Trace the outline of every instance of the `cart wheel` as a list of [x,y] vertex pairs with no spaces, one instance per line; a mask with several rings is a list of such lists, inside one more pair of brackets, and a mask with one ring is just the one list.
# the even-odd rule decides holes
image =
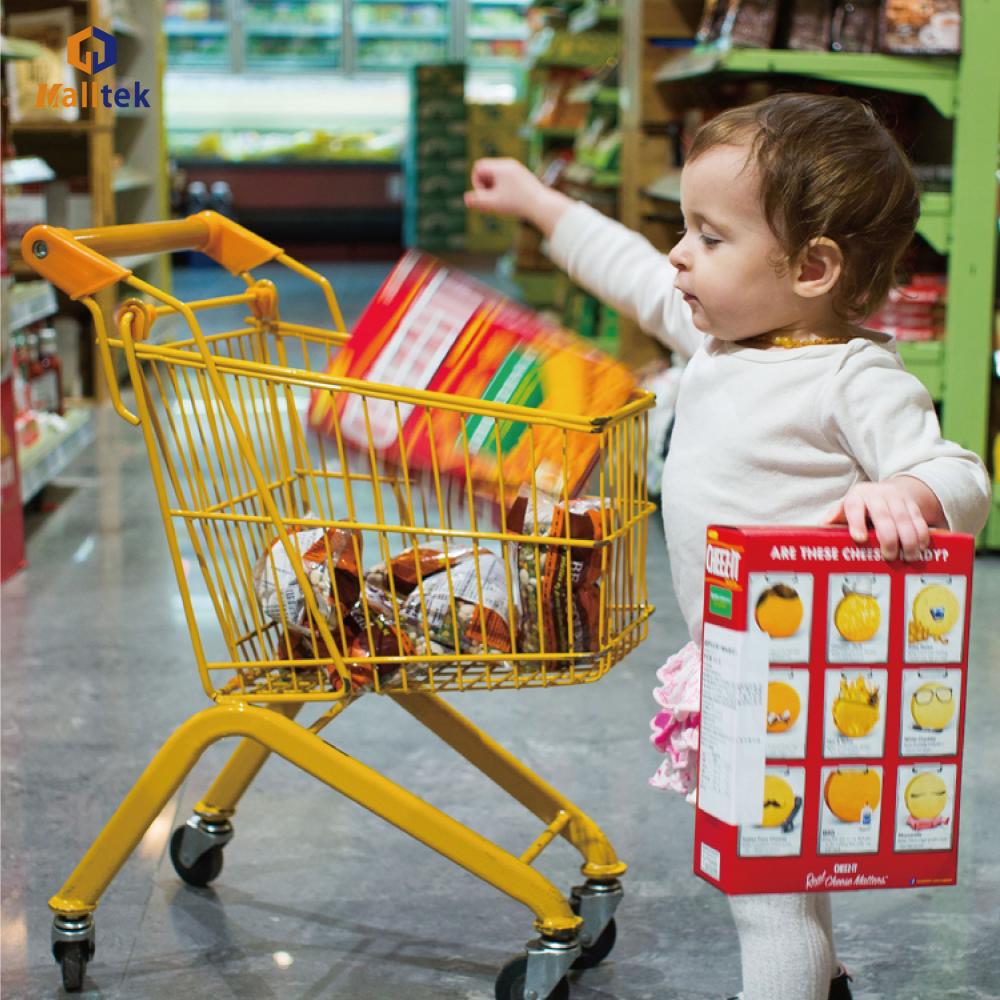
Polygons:
[[611,918],[595,942],[588,946],[582,946],[581,954],[571,967],[576,970],[583,970],[593,968],[600,964],[608,955],[614,947],[616,940],[616,926],[614,918]]
[[[495,987],[495,994],[496,1000],[524,1000],[524,990],[527,968],[527,956],[521,956],[510,961],[503,966],[497,977]],[[568,980],[564,977],[549,994],[547,998],[538,998],[538,1000],[569,1000],[570,990]]]
[[91,953],[87,942],[77,941],[63,944],[60,950],[58,961],[61,967],[63,987],[66,992],[79,992],[82,988],[87,966]]
[[183,826],[176,829],[171,837],[169,850],[172,863],[177,873],[183,881],[190,885],[198,887],[205,887],[215,879],[221,873],[223,866],[223,849],[219,846],[213,846],[206,851],[189,867],[184,865],[180,858],[181,845],[187,828]]

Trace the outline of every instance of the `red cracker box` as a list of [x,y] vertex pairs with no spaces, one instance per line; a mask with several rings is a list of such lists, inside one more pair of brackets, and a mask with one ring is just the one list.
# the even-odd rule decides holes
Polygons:
[[[398,263],[358,321],[348,342],[339,350],[328,371],[332,376],[534,408],[562,414],[601,416],[624,404],[634,392],[634,381],[626,369],[524,307],[504,298],[483,284],[426,254],[411,251]],[[563,432],[541,424],[531,430],[522,422],[502,419],[497,429],[492,418],[437,408],[430,418],[425,408],[356,394],[318,391],[312,396],[310,426],[366,454],[369,443],[389,461],[401,461],[403,448],[409,469],[429,469],[434,461],[443,472],[483,484],[496,483],[499,473],[506,485],[517,487],[534,477],[538,487],[548,492],[562,492],[564,469],[569,472],[571,494],[581,488],[596,458],[599,436],[571,431],[564,443]]]
[[718,528],[708,528],[704,615],[700,765],[694,860],[695,873],[729,894],[915,887],[955,884],[974,541],[970,536],[937,531],[920,561],[884,563],[874,533],[860,546],[842,528]]

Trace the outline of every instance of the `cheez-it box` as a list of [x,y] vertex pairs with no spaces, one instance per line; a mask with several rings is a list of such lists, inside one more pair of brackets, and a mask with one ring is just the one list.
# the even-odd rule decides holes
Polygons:
[[954,884],[956,873],[972,571],[974,544],[972,537],[937,530],[918,561],[884,561],[874,534],[860,545],[842,528],[743,528],[709,527],[706,549],[701,722],[694,872],[729,894],[917,887]]

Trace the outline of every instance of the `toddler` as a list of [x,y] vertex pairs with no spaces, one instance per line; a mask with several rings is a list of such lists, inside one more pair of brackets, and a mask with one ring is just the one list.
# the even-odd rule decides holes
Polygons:
[[[667,256],[621,225],[549,188],[514,159],[487,159],[475,163],[466,204],[482,211],[524,217],[546,235],[551,257],[577,282],[688,359],[682,376],[672,440],[663,475],[663,515],[674,587],[692,642],[661,667],[653,741],[668,754],[652,783],[693,794],[699,683],[704,547],[708,523],[802,525],[845,523],[856,542],[866,541],[870,522],[886,560],[913,558],[928,544],[930,527],[977,533],[985,523],[990,501],[988,477],[978,456],[942,438],[932,401],[919,381],[903,369],[891,338],[857,325],[884,302],[915,228],[920,200],[912,169],[896,142],[867,106],[849,98],[786,93],[724,112],[704,125],[693,141],[681,179],[682,238]],[[848,977],[835,956],[828,894],[733,896],[730,900],[740,940],[744,1000],[850,1000]]]

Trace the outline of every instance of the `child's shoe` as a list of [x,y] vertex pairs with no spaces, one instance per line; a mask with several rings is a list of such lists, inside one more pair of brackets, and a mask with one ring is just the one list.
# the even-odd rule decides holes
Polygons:
[[829,1000],[853,1000],[849,984],[852,978],[841,965],[841,971],[839,975],[832,979],[829,994]]

